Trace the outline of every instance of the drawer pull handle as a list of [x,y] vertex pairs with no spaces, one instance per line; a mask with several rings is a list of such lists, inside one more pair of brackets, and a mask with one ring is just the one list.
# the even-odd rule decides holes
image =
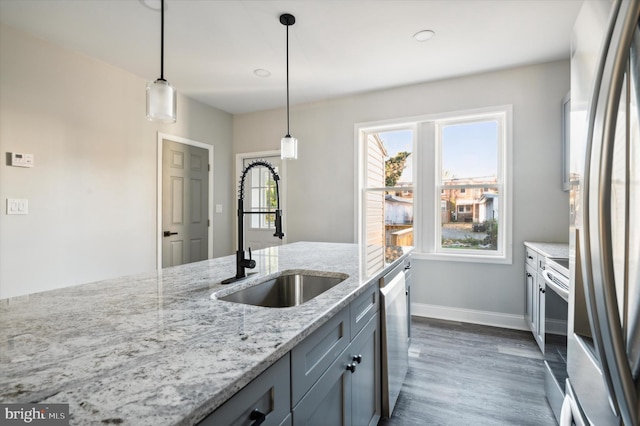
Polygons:
[[353,356],[353,361],[357,362],[359,365],[362,361],[362,355],[360,354]]
[[262,413],[258,409],[254,409],[250,414],[250,420],[255,420],[255,422],[250,426],[258,426],[262,424],[266,419],[266,414]]
[[527,272],[526,276],[528,277],[532,277],[532,274],[531,274]]
[[356,370],[356,366],[357,365],[349,363],[351,364],[347,364],[346,369],[350,371],[352,372],[350,373],[354,373]]
[[527,257],[529,257],[527,258],[533,260],[533,257],[528,255]]

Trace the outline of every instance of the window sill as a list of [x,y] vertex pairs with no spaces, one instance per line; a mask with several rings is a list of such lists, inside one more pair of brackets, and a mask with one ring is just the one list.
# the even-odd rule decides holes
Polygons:
[[415,251],[411,254],[413,259],[427,260],[460,262],[475,263],[504,264],[513,264],[511,256],[504,255],[500,256],[496,255],[490,256],[485,255],[444,253],[434,253]]

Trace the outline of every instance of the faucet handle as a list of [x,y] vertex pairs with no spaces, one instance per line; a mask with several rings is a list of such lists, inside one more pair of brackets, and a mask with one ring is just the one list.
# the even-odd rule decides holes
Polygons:
[[255,268],[256,264],[255,260],[252,260],[251,252],[251,248],[249,246],[248,250],[249,254],[249,259],[245,261],[247,261],[247,265],[246,267],[251,269]]
[[275,212],[275,232],[273,236],[281,239],[284,237],[284,233],[282,231],[282,211],[278,209]]

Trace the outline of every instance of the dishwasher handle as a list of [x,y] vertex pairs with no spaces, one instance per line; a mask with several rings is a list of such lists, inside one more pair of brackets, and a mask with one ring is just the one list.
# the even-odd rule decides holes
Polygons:
[[396,274],[390,282],[380,289],[380,291],[385,301],[385,307],[391,305],[392,303],[401,292],[405,296],[405,276],[404,271],[399,272],[401,273]]

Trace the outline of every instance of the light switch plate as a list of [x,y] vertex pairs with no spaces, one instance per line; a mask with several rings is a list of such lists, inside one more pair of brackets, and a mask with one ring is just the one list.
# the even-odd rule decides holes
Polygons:
[[222,205],[220,204],[216,204],[215,208],[215,212],[218,213],[222,213]]
[[28,199],[13,199],[7,198],[6,209],[7,215],[24,215],[28,214]]

